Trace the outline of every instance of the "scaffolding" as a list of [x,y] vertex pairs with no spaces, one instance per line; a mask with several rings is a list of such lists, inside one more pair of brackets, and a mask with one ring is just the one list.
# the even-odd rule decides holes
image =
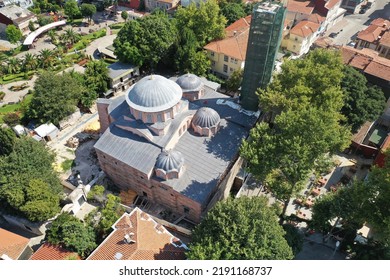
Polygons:
[[258,88],[266,88],[271,79],[277,52],[281,42],[284,21],[286,10],[279,2],[263,2],[255,5],[252,15],[245,64],[240,100],[242,107],[247,110],[258,111],[258,97],[256,93]]

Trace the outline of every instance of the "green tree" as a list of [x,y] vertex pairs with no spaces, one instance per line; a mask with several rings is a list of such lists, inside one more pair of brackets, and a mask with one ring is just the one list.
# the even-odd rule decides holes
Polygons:
[[[77,80],[67,73],[60,75],[55,75],[51,72],[43,72],[35,82],[34,91],[34,95],[27,109],[25,118],[37,120],[40,123],[52,122],[53,124],[57,124],[64,118],[74,112],[80,98],[80,96],[85,90],[84,86]],[[56,79],[52,79],[54,75]]]
[[59,195],[50,188],[48,184],[39,179],[32,179],[28,181],[27,177],[23,174],[17,177],[11,177],[8,183],[1,186],[0,197],[5,200],[6,203],[15,210],[19,212],[30,221],[39,221],[41,222],[53,217],[60,211],[59,202]]
[[16,26],[11,24],[12,25],[8,25],[5,31],[6,33],[7,38],[10,43],[14,44],[18,42],[22,39],[22,33]]
[[81,35],[77,33],[71,28],[67,28],[64,33],[63,33],[61,37],[62,41],[66,44],[72,44],[72,45],[76,43],[81,39]]
[[14,57],[10,57],[6,66],[6,72],[9,74],[15,74],[20,72],[21,64],[20,60],[18,58]]
[[228,3],[224,5],[221,9],[221,13],[224,15],[227,20],[227,25],[229,25],[233,23],[239,19],[245,17],[246,15],[246,13],[244,9],[244,6],[241,1],[241,3]]
[[284,229],[286,233],[285,238],[287,242],[292,249],[294,256],[295,256],[301,251],[303,247],[304,239],[303,234],[294,226],[290,224],[283,224],[283,229]]
[[365,121],[373,121],[377,119],[384,110],[386,100],[384,94],[380,88],[376,86],[371,86],[367,87],[367,80],[363,74],[349,66],[345,66],[343,72],[344,76],[341,82],[341,87],[344,94],[344,105],[341,112],[346,116],[346,123],[351,126],[353,133],[357,131]]
[[285,62],[282,67],[282,72],[276,76],[266,90],[259,90],[259,96],[261,108],[271,115],[270,120],[273,124],[272,129],[267,123],[260,123],[251,131],[249,140],[244,141],[241,150],[241,155],[248,161],[248,170],[260,181],[272,190],[278,198],[284,201],[283,217],[286,211],[288,203],[293,196],[302,190],[305,181],[316,166],[317,162],[327,153],[333,154],[346,148],[349,144],[350,131],[339,123],[343,118],[340,112],[343,105],[343,94],[340,88],[343,66],[340,57],[337,53],[323,50],[315,50],[303,59]]
[[226,82],[226,86],[229,91],[233,92],[237,92],[241,85],[243,77],[243,69],[239,68],[234,71]]
[[64,6],[64,11],[65,15],[67,15],[70,20],[70,22],[72,22],[74,18],[75,18],[81,15],[80,9],[78,5],[76,0],[69,0],[68,2],[67,0]]
[[53,51],[52,51],[48,49],[42,49],[39,54],[38,56],[40,63],[40,67],[44,69],[48,69],[52,67],[55,59]]
[[80,9],[82,16],[88,19],[88,22],[91,22],[93,16],[96,12],[96,6],[92,4],[83,3],[80,8]]
[[[85,78],[86,84],[89,90],[94,92],[97,94],[96,95],[95,99],[98,95],[103,93],[107,91],[108,89],[110,79],[108,74],[109,72],[107,67],[103,60],[94,60],[87,63],[85,73]],[[95,100],[90,100],[90,101],[86,103],[89,103],[90,106]]]
[[28,53],[26,53],[25,57],[24,55],[23,65],[23,69],[26,73],[27,72],[37,69],[38,65],[38,61],[34,54]]
[[0,127],[0,156],[8,155],[12,152],[16,139],[15,133],[10,129]]
[[125,22],[127,21],[128,17],[128,13],[126,11],[122,11],[121,14],[122,19],[126,21]]
[[126,23],[124,27],[119,32],[117,37],[114,41],[115,53],[121,61],[135,64],[139,66],[146,65],[152,68],[158,64],[164,57],[168,55],[170,48],[174,45],[177,35],[176,28],[172,21],[163,13],[159,13],[140,18]]
[[212,40],[219,39],[223,38],[225,34],[225,25],[227,21],[225,17],[220,13],[220,8],[215,0],[210,0],[206,2],[201,1],[198,8],[194,2],[185,8],[179,7],[175,15],[175,18],[177,22],[178,29],[185,26],[193,31],[200,45],[203,46]]
[[123,206],[121,206],[120,202],[120,198],[111,194],[108,194],[104,205],[101,209],[100,211],[101,213],[101,217],[99,222],[98,227],[99,234],[103,237],[107,236],[112,230],[112,226],[120,217],[124,212],[124,210]]
[[192,242],[190,245],[190,250],[187,255],[189,259],[214,260],[257,260],[261,259],[276,260],[283,260],[292,259],[293,255],[292,251],[284,237],[285,232],[281,226],[277,223],[277,216],[273,210],[268,207],[266,198],[260,197],[241,197],[241,198],[218,202],[215,207],[210,210],[207,215],[195,229],[192,235]]
[[85,224],[77,218],[73,216],[68,213],[62,213],[52,222],[51,227],[47,230],[46,235],[46,239],[49,243],[54,244],[59,244],[72,251],[77,252],[80,256],[85,257],[87,256],[96,248],[95,235],[93,228]]

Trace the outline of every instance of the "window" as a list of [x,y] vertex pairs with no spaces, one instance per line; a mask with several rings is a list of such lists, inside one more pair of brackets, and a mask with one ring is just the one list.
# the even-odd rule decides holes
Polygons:
[[298,37],[295,37],[295,41],[298,41]]
[[147,123],[152,123],[152,116],[153,115],[149,114],[147,116]]
[[188,207],[184,206],[183,207],[184,213],[187,214],[191,211],[190,210]]
[[142,119],[142,112],[139,111],[138,114],[138,119]]
[[230,62],[233,63],[235,59],[233,57],[232,59],[231,57]]
[[210,55],[214,57],[215,53],[213,52],[211,52]]
[[228,66],[224,64],[223,67],[223,72],[227,73],[228,67]]
[[212,61],[211,65],[214,66],[216,65],[216,62],[214,61]]
[[224,61],[227,62],[228,62],[229,58],[229,57],[225,55],[224,57]]
[[162,115],[161,114],[157,114],[157,122],[162,122]]
[[167,120],[171,119],[171,116],[169,111],[165,113],[165,120]]
[[232,72],[234,71],[234,69],[230,67],[229,71],[230,69],[230,72]]

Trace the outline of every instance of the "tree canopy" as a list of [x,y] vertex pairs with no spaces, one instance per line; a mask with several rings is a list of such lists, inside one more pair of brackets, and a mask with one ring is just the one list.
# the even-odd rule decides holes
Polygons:
[[84,17],[88,18],[89,23],[91,21],[93,16],[96,12],[96,6],[92,4],[84,3],[80,6],[80,11],[83,16]]
[[80,256],[85,257],[89,255],[96,247],[95,238],[95,234],[92,227],[85,225],[82,221],[68,213],[62,213],[53,221],[50,228],[46,232],[46,239],[49,243],[54,244],[58,244],[62,245],[70,251],[77,252]]
[[224,15],[227,20],[227,25],[229,25],[233,23],[239,19],[244,17],[247,15],[244,8],[244,4],[242,2],[240,3],[227,3],[223,5],[221,9],[221,13]]
[[100,60],[94,60],[87,63],[85,73],[84,72],[85,78],[85,83],[87,88],[89,92],[95,93],[94,97],[88,99],[92,102],[84,102],[84,106],[90,107],[97,97],[101,94],[105,93],[108,89],[110,79],[109,76],[109,71],[104,61]]
[[0,199],[7,209],[32,221],[43,221],[54,216],[59,210],[59,194],[62,189],[57,175],[54,171],[52,165],[54,161],[54,155],[41,143],[29,138],[16,139],[12,152],[8,155],[0,159]]
[[374,121],[380,116],[384,109],[386,100],[383,92],[379,87],[371,85],[367,86],[367,80],[364,75],[350,66],[345,66],[343,72],[344,76],[341,82],[341,87],[344,94],[344,105],[341,111],[346,118],[345,123],[351,126],[353,132],[357,131],[365,121]]
[[185,27],[193,31],[200,45],[203,46],[212,40],[224,38],[224,33],[225,25],[227,21],[225,17],[221,14],[219,6],[215,0],[210,0],[205,2],[201,1],[198,8],[193,2],[186,8],[179,7],[175,15],[175,20],[176,18],[178,28]]
[[194,230],[192,236],[192,242],[190,245],[190,250],[187,255],[189,259],[214,260],[253,260],[257,259],[274,260],[285,260],[292,259],[293,255],[292,251],[284,237],[286,233],[278,223],[277,215],[272,209],[267,206],[267,200],[262,197],[241,197],[241,198],[218,202],[215,207],[210,210],[200,224]]
[[69,18],[72,23],[73,19],[81,15],[81,12],[76,0],[69,0],[65,2],[64,8],[64,12]]
[[54,73],[50,72],[43,72],[35,82],[34,91],[34,95],[27,109],[25,117],[32,120],[36,120],[40,123],[52,122],[52,123],[57,125],[62,119],[72,114],[75,110],[81,95],[85,92],[85,88],[80,81],[72,77],[68,72],[61,75],[56,75],[53,80]]
[[14,132],[12,130],[8,128],[4,128],[0,127],[0,156],[9,155],[12,151],[16,140],[16,136]]
[[342,76],[342,63],[340,57],[337,53],[321,50],[315,50],[306,57],[300,60],[291,60],[283,64],[281,73],[276,75],[272,83],[264,90],[259,90],[260,107],[268,113],[272,113],[271,125],[265,122],[257,124],[251,131],[249,139],[244,141],[241,148],[241,154],[248,163],[248,170],[274,193],[277,197],[285,201],[284,214],[290,198],[302,189],[306,180],[315,167],[315,163],[327,153],[333,153],[345,149],[349,144],[350,134],[347,128],[341,125],[340,121],[343,117],[340,112],[343,102],[343,94],[339,87]]
[[117,37],[114,41],[115,53],[121,61],[135,64],[139,66],[145,65],[153,69],[169,52],[170,49],[174,44],[177,39],[177,32],[174,24],[164,13],[158,13],[145,17],[139,18],[135,20],[127,22],[119,32]]
[[22,32],[16,26],[11,24],[12,25],[8,25],[5,31],[6,32],[6,36],[9,42],[13,44],[14,44],[20,41],[22,37]]

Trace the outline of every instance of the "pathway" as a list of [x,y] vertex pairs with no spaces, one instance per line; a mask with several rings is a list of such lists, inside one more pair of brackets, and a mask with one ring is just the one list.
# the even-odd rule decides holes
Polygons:
[[[33,89],[34,84],[37,77],[38,76],[34,75],[31,80],[25,81],[26,80],[14,82],[8,84],[2,85],[0,85],[0,91],[2,91],[6,94],[2,101],[1,103],[0,101],[0,107],[8,103],[15,103],[20,102],[23,98],[28,92],[28,91]],[[10,87],[15,86],[19,86],[25,83],[29,84],[28,85],[28,87],[22,90],[18,91],[14,91],[10,90]]]

